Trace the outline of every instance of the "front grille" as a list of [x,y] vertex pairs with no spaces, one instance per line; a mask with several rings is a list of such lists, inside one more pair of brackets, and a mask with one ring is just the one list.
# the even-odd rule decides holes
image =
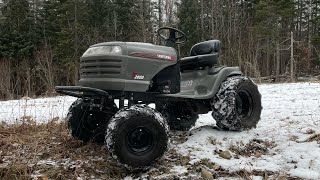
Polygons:
[[97,78],[101,78],[112,77],[117,76],[121,74],[122,61],[120,60],[101,59],[95,60],[90,60],[86,59],[80,61],[80,74],[81,78],[92,77]]

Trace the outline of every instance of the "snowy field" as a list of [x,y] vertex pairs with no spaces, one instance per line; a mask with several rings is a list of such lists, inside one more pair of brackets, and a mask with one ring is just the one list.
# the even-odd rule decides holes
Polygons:
[[[235,172],[243,170],[247,172],[272,172],[300,178],[305,179],[320,179],[320,102],[320,83],[296,83],[294,84],[267,84],[259,85],[259,89],[262,95],[262,102],[263,108],[260,121],[256,129],[242,132],[226,132],[215,129],[215,122],[211,117],[210,113],[205,115],[201,115],[195,127],[191,130],[190,135],[186,141],[180,142],[174,140],[171,144],[171,149],[175,149],[181,155],[191,157],[186,164],[173,167],[170,173],[182,177],[188,172],[188,167],[192,166],[198,162],[205,159],[231,172]],[[0,122],[8,124],[19,123],[26,121],[33,120],[39,123],[47,122],[53,119],[59,120],[63,120],[69,107],[75,99],[73,97],[60,97],[37,99],[30,99],[26,98],[19,100],[0,102]],[[255,176],[254,179],[262,179],[262,176]],[[212,173],[215,169],[208,169]]]

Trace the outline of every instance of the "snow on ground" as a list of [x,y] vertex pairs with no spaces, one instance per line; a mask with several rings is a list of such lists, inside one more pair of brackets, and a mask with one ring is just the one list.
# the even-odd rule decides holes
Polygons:
[[58,118],[62,119],[65,117],[69,107],[76,98],[72,97],[64,96],[59,96],[57,97],[37,99],[23,98],[19,100],[5,101],[0,101],[0,122],[4,122],[9,124],[16,123],[20,123],[26,120],[34,120],[39,123],[45,123],[54,119]]
[[[177,145],[179,152],[191,155],[193,163],[201,159],[206,158],[231,171],[244,170],[250,171],[257,170],[265,170],[275,172],[280,172],[305,179],[320,179],[320,145],[315,142],[303,142],[310,137],[312,132],[320,133],[320,83],[298,83],[296,84],[288,84],[260,85],[259,90],[262,95],[262,102],[263,108],[260,121],[256,129],[243,132],[226,132],[217,130],[210,127],[204,127],[194,130],[193,135],[185,143]],[[241,144],[247,144],[252,139],[257,139],[275,143],[274,147],[269,150],[265,155],[259,155],[247,157],[243,156],[237,158],[225,159],[220,157],[215,151],[220,150],[224,151],[235,145],[241,147]],[[200,116],[196,126],[201,126],[214,123],[210,118],[210,114]],[[210,139],[215,139],[216,145],[208,143]]]
[[[256,129],[242,132],[227,132],[218,130],[214,128],[215,123],[210,114],[201,115],[186,142],[180,143],[175,143],[170,145],[183,155],[191,156],[190,164],[194,164],[202,159],[206,159],[232,172],[241,170],[252,171],[267,171],[286,174],[292,177],[297,177],[305,179],[320,179],[320,145],[315,141],[307,141],[312,135],[320,133],[320,83],[295,83],[293,84],[265,84],[259,85],[259,89],[262,95],[262,102],[263,108],[260,121]],[[0,122],[11,123],[16,123],[29,118],[33,119],[40,123],[47,122],[52,119],[57,118],[63,119],[67,112],[68,108],[75,99],[71,97],[64,97],[60,97],[37,99],[24,99],[12,101],[4,101],[0,102]],[[171,171],[175,173],[179,173],[187,171],[186,167],[182,166],[175,166]],[[231,159],[221,157],[221,152],[227,151],[231,153]]]

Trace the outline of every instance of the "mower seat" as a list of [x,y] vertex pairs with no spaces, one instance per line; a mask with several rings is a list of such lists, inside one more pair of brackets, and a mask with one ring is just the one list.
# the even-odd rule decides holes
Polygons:
[[181,70],[182,69],[193,69],[197,67],[204,67],[208,66],[211,67],[217,64],[218,62],[219,53],[220,49],[220,41],[218,40],[209,40],[211,41],[206,41],[199,43],[195,44],[191,49],[189,57],[181,58],[180,63]]

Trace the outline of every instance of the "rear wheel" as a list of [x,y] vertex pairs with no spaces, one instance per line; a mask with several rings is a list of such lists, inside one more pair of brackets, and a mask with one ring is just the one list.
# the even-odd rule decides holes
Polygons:
[[249,78],[242,76],[236,76],[234,77],[230,77],[222,83],[218,92],[211,101],[212,111],[212,116],[216,121],[219,128],[226,130],[242,131],[242,130],[254,128],[260,119],[261,109],[262,111],[261,100],[261,96],[259,92],[256,84],[252,82]]
[[105,128],[110,118],[116,113],[118,109],[114,103],[112,102],[105,104],[102,110],[98,109],[93,109],[95,108],[90,109],[90,104],[86,103],[84,99],[77,99],[71,106],[67,116],[68,126],[71,131],[71,135],[76,138],[85,142],[92,141],[103,145],[105,133]]
[[184,101],[180,102],[174,102],[158,101],[156,104],[156,108],[166,119],[169,125],[172,130],[186,131],[188,130],[195,125],[196,122],[199,117],[198,114],[193,113],[193,112],[192,108],[190,104]]
[[150,107],[134,105],[128,108],[121,110],[111,119],[108,125],[105,140],[108,148],[114,157],[122,163],[127,165],[131,169],[140,169],[148,166],[161,157],[167,149],[169,136],[169,129],[165,120],[160,114]]

